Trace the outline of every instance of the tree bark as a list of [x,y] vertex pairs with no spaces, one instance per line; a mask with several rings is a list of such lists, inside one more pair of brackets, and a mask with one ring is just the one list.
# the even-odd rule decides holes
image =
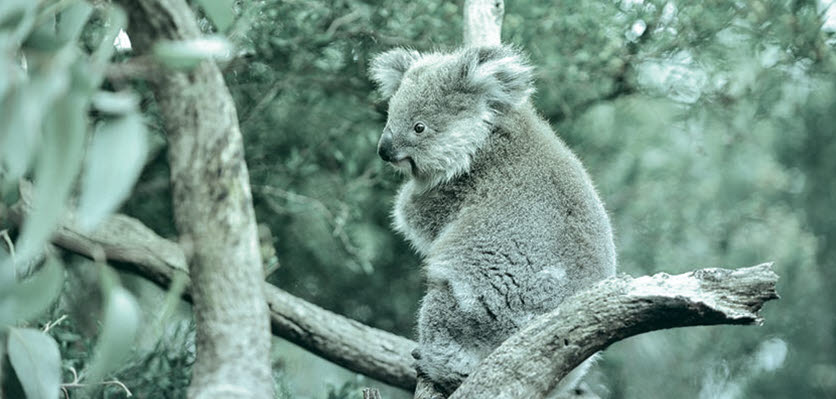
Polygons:
[[[500,397],[538,397],[588,356],[621,339],[649,331],[686,326],[728,324],[760,324],[758,313],[766,301],[777,298],[775,287],[777,279],[769,263],[736,270],[720,269],[705,269],[673,276],[664,273],[632,279],[626,276],[608,279],[566,300],[554,311],[536,319],[527,327],[502,344],[454,394],[455,398]],[[291,295],[264,282],[274,333],[344,367],[405,389],[415,389],[416,379],[411,352],[416,346],[416,342],[365,325],[323,309]],[[53,243],[86,256],[118,254],[124,269],[141,275],[165,287],[175,273],[186,272],[176,266],[183,254],[160,255],[143,243],[165,241],[132,218],[116,214],[108,220],[94,233],[82,233],[68,218],[62,221],[53,237]],[[12,218],[17,223],[26,216],[27,206],[20,204],[13,207]],[[119,227],[127,222],[130,228],[123,232]]]
[[[263,284],[266,303],[269,308],[273,334],[283,338],[341,366],[394,386],[409,390],[415,389],[416,380],[411,351],[418,345],[413,341],[366,325],[324,309],[294,296],[264,281]],[[189,277],[185,254],[177,244],[158,236],[136,219],[118,214],[110,217],[92,232],[84,232],[77,227],[71,215],[62,219],[51,239],[56,245],[88,257],[120,262],[113,265],[122,270],[140,275],[165,288],[170,285],[175,275],[180,274]],[[24,184],[21,188],[21,201],[11,209],[11,220],[19,225],[31,210],[31,194]],[[190,284],[187,284],[183,299],[192,301]]]
[[[178,227],[194,252],[190,270],[194,285],[186,293],[194,292],[198,322],[198,357],[191,392],[192,397],[267,397],[270,393],[269,346],[260,327],[268,304],[273,332],[325,358],[350,369],[408,390],[417,384],[410,354],[416,342],[364,325],[306,302],[263,282],[247,175],[234,107],[215,64],[206,63],[188,74],[176,73],[164,75],[155,87],[171,138],[170,151]],[[589,356],[618,340],[648,331],[685,326],[724,324],[760,324],[759,311],[766,301],[776,298],[775,285],[777,280],[770,263],[740,270],[705,269],[672,277],[664,273],[635,279],[624,276],[606,280],[564,301],[557,309],[540,317],[499,346],[450,398],[543,398],[560,379]],[[178,245],[163,239],[132,218],[116,215],[104,223],[95,233],[83,234],[69,218],[63,221],[52,239],[56,244],[88,256],[122,261],[124,267],[167,287],[176,273],[186,273],[186,256]],[[156,38],[182,39],[198,35],[193,16],[181,0],[140,0],[135,3],[122,0],[130,12],[133,28],[130,32],[135,48],[148,48]],[[467,0],[465,8],[465,45],[499,45],[503,11],[503,1]],[[427,382],[421,380],[415,397],[431,397],[437,394]],[[23,204],[14,208],[18,222],[27,214],[26,195]]]
[[772,270],[772,263],[734,270],[722,269],[704,269],[673,276],[664,273],[636,278],[622,276],[605,280],[565,301],[555,310],[538,318],[506,341],[481,363],[477,371],[466,380],[450,398],[544,398],[560,380],[584,360],[613,343],[628,337],[651,331],[678,327],[725,324],[762,324],[758,313],[766,301],[779,298],[775,289],[778,277]]
[[[194,253],[190,266],[195,319],[197,352],[189,394],[192,398],[273,398],[273,384],[270,363],[270,340],[268,311],[263,292],[263,271],[247,170],[235,107],[219,70],[213,62],[205,61],[189,72],[166,72],[152,83],[168,136],[168,155],[171,172],[175,220],[182,242]],[[120,3],[129,12],[129,32],[135,52],[147,53],[156,41],[194,39],[201,36],[194,14],[183,0],[124,0]]]
[[464,36],[463,40],[465,46],[493,46],[501,44],[501,34],[502,20],[504,16],[504,4],[503,0],[466,0],[464,10]]

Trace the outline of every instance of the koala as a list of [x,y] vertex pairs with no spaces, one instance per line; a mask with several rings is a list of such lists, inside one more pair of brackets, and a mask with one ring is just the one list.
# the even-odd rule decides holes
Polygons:
[[[393,214],[394,226],[422,257],[427,286],[418,317],[419,348],[415,352],[418,372],[432,381],[440,391],[449,395],[501,343],[535,317],[556,308],[565,298],[615,273],[616,259],[611,226],[606,212],[583,165],[531,105],[530,97],[534,91],[532,67],[517,49],[507,46],[463,48],[452,52],[423,54],[407,49],[393,49],[374,57],[369,73],[388,102],[388,120],[378,143],[378,155],[408,177],[397,194]],[[580,375],[560,381],[560,389],[571,390]]]

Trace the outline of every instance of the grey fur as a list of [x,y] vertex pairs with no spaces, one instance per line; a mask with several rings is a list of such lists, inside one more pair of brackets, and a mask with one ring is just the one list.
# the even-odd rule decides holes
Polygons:
[[[514,48],[501,46],[463,49],[450,53],[419,54],[405,50],[394,50],[381,54],[373,62],[372,75],[389,101],[389,116],[378,151],[409,177],[397,195],[393,223],[423,257],[428,286],[421,308],[418,323],[420,347],[416,354],[418,369],[448,393],[455,389],[495,347],[536,316],[555,308],[567,297],[601,279],[614,275],[616,258],[609,219],[582,164],[536,112],[528,99],[533,91],[532,69]],[[423,133],[414,132],[416,122],[426,125]]]

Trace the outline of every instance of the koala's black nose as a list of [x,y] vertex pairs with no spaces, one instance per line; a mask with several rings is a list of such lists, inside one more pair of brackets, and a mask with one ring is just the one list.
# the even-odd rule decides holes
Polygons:
[[378,146],[378,154],[384,161],[389,162],[396,162],[396,151],[393,142],[391,134],[388,132],[384,132],[380,139]]

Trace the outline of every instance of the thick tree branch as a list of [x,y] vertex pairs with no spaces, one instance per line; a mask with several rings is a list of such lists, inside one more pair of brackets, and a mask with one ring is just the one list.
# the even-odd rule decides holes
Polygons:
[[[499,347],[452,397],[539,397],[565,374],[590,355],[619,340],[649,331],[676,327],[723,324],[760,324],[758,313],[765,301],[777,298],[775,287],[777,277],[768,264],[738,270],[706,269],[673,276],[662,273],[633,279],[626,276],[606,280],[567,300],[555,311],[542,316]],[[269,284],[264,283],[274,333],[344,367],[405,389],[414,389],[416,381],[410,353],[416,342],[365,325],[323,309],[291,295]],[[103,253],[111,259],[126,262],[118,265],[124,269],[144,276],[162,286],[167,287],[174,273],[186,271],[176,265],[185,258],[177,245],[157,236],[135,219],[120,215],[109,218],[95,233],[83,233],[68,219],[62,221],[52,241],[65,248],[90,257]],[[29,206],[18,205],[13,208],[12,218],[19,224]],[[143,243],[160,243],[171,251],[159,252]]]
[[414,389],[416,382],[416,374],[411,353],[418,345],[414,341],[371,327],[319,307],[296,297],[265,282],[266,297],[269,306],[273,330],[275,334],[307,349],[313,353],[344,367],[386,383],[408,390]]
[[605,280],[565,301],[555,310],[540,317],[506,341],[480,364],[479,368],[450,398],[544,398],[561,378],[591,355],[622,339],[646,332],[677,327],[726,324],[761,324],[762,320],[758,313],[766,301],[779,298],[775,289],[778,277],[772,270],[772,263],[734,270],[722,269],[704,269],[673,276],[662,273],[633,279],[625,276]]
[[[151,82],[160,108],[168,138],[168,153],[172,184],[174,216],[181,242],[187,243],[194,256],[189,264],[195,313],[197,353],[189,394],[192,398],[269,398],[273,396],[273,381],[271,372],[269,318],[262,285],[264,279],[248,173],[244,159],[243,146],[234,103],[217,65],[207,60],[188,72],[167,71]],[[128,30],[134,50],[141,54],[148,54],[156,42],[162,40],[190,40],[202,36],[195,16],[184,0],[121,0],[130,17]]]
[[[273,334],[283,338],[339,365],[389,384],[408,390],[414,389],[416,381],[411,352],[417,345],[414,341],[371,327],[319,307],[294,296],[268,283],[263,283],[266,302],[269,308]],[[122,215],[114,215],[101,224],[95,232],[85,233],[78,228],[70,215],[62,220],[52,238],[54,243],[66,249],[93,258],[105,258],[112,261],[119,261],[114,265],[122,270],[140,275],[165,288],[169,286],[176,273],[187,273],[186,258],[179,245],[158,236],[136,219]],[[29,214],[31,201],[28,189],[24,185],[21,190],[21,202],[12,208],[11,219],[18,224]],[[187,287],[184,298],[191,301],[191,288]]]

